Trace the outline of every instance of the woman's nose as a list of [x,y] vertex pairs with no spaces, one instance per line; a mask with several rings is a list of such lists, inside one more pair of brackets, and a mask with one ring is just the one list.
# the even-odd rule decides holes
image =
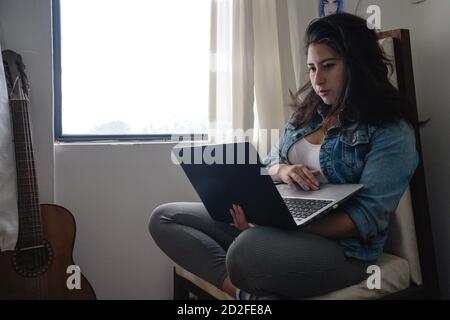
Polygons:
[[325,78],[323,74],[324,73],[319,70],[317,70],[315,75],[314,84],[316,85],[320,85],[324,84],[325,80]]

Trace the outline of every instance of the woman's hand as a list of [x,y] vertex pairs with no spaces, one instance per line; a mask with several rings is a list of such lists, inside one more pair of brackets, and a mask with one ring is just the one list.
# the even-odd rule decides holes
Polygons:
[[231,209],[230,210],[233,219],[233,223],[231,225],[242,231],[246,230],[246,229],[255,227],[255,225],[251,223],[248,223],[247,219],[244,212],[242,208],[238,205],[233,204]]
[[307,191],[314,190],[318,191],[320,185],[316,177],[321,172],[317,170],[312,170],[308,167],[299,163],[298,165],[288,165],[280,166],[278,174],[281,180],[286,183],[291,187],[300,186],[303,190]]

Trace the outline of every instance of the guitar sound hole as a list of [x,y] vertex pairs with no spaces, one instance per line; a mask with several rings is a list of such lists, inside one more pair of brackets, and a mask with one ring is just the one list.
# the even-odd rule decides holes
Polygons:
[[13,256],[13,263],[17,273],[25,277],[35,277],[42,274],[46,272],[50,266],[53,259],[53,252],[50,244],[46,241],[40,246],[16,250]]

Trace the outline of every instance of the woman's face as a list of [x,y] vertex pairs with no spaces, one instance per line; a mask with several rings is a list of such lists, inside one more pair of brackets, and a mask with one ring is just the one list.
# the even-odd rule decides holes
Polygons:
[[338,0],[323,0],[324,10],[324,12],[325,16],[326,16],[337,13],[339,2]]
[[327,105],[334,105],[344,88],[346,83],[346,68],[344,59],[341,57],[332,49],[328,45],[322,44],[311,44],[308,49],[308,54],[307,61],[310,79],[312,86],[315,91]]

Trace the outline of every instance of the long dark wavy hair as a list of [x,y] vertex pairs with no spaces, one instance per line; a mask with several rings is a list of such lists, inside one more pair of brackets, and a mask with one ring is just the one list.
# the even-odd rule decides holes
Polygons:
[[[357,16],[346,13],[340,13],[313,20],[308,27],[305,36],[306,55],[311,44],[326,44],[345,60],[346,76],[346,83],[335,104],[331,106],[323,125],[327,131],[336,120],[341,122],[343,128],[348,123],[359,122],[377,126],[381,126],[404,119],[415,125],[422,125],[427,122],[416,122],[410,101],[399,92],[389,81],[389,76],[392,71],[393,66],[378,43],[378,38],[375,31],[368,28],[365,20]],[[322,100],[313,89],[310,81],[295,93],[290,92],[293,101],[291,105],[296,110],[291,121],[297,128],[302,127],[309,123],[316,112]]]

